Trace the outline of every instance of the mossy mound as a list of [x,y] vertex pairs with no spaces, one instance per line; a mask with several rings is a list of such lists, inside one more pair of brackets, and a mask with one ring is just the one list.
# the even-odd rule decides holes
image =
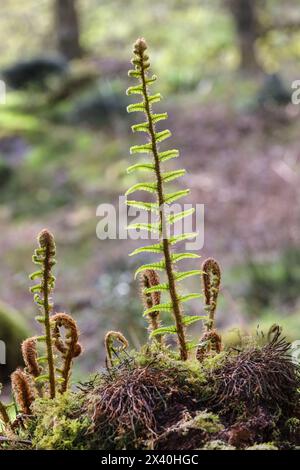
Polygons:
[[[141,352],[123,356],[116,366],[95,376],[89,382],[79,385],[77,391],[65,393],[54,400],[38,398],[32,407],[33,417],[27,417],[17,432],[20,439],[27,441],[35,449],[95,449],[114,450],[133,449],[186,450],[199,449],[208,450],[257,449],[270,450],[294,448],[300,444],[299,369],[287,356],[285,340],[278,339],[267,346],[253,346],[239,352],[234,351],[224,352],[206,359],[201,363],[194,360],[180,361],[174,353],[167,349],[159,351],[153,347],[146,346]],[[266,358],[266,351],[276,363],[283,365],[283,361],[288,361],[277,381],[270,375],[279,398],[268,399],[271,392],[268,387],[264,388],[266,395],[254,387],[257,376],[257,363],[260,364],[259,373],[262,378],[261,387],[272,370]],[[235,381],[242,377],[243,369],[240,362],[250,357],[250,362],[245,362],[248,373],[247,380],[241,382],[249,392],[250,405],[247,410],[242,399],[238,402],[234,393]],[[232,400],[216,400],[216,393],[220,399],[225,398],[220,392],[221,385],[227,394],[232,384]],[[224,371],[230,368],[232,375],[228,374],[228,389],[224,388]],[[293,403],[286,399],[293,397]],[[287,385],[289,394],[287,398]]]

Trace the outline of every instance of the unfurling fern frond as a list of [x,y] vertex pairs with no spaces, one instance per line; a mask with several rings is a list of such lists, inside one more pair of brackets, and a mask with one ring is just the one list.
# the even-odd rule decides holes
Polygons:
[[[133,186],[126,192],[126,196],[136,191],[145,191],[155,195],[157,200],[150,202],[127,201],[127,204],[159,215],[159,222],[146,224],[133,224],[128,228],[136,228],[158,233],[159,237],[159,244],[137,249],[132,254],[151,252],[162,254],[163,258],[158,261],[142,266],[137,270],[136,274],[148,272],[152,270],[166,271],[167,282],[153,286],[147,287],[147,295],[164,291],[168,291],[170,295],[170,302],[158,303],[148,308],[147,315],[164,310],[173,313],[175,324],[171,331],[177,333],[181,359],[186,360],[188,355],[184,317],[182,302],[196,297],[188,297],[180,296],[177,291],[177,282],[186,277],[200,273],[196,270],[181,274],[175,271],[174,264],[183,259],[198,257],[189,253],[172,254],[171,246],[196,234],[183,234],[178,237],[170,237],[168,227],[186,216],[191,215],[192,211],[185,211],[168,217],[167,212],[167,205],[188,194],[189,189],[172,192],[165,192],[165,184],[175,180],[185,174],[184,168],[168,172],[163,166],[164,162],[178,157],[179,153],[176,149],[161,151],[159,145],[171,136],[171,132],[167,130],[157,131],[156,124],[168,118],[167,113],[154,113],[152,109],[153,104],[160,101],[162,96],[158,93],[152,95],[148,89],[156,80],[156,76],[149,75],[150,62],[147,53],[147,46],[144,39],[138,39],[134,46],[132,63],[135,69],[129,71],[129,76],[138,79],[138,84],[127,89],[127,95],[140,95],[142,100],[127,107],[128,112],[142,112],[145,116],[145,121],[132,127],[133,132],[141,132],[146,134],[148,138],[146,144],[131,146],[130,153],[134,155],[145,154],[151,157],[151,161],[142,162],[129,167],[129,172],[142,170],[152,176],[154,181],[138,183]],[[152,331],[151,336],[160,335],[170,331],[162,328],[158,328]]]
[[203,263],[202,268],[203,271],[202,276],[203,290],[205,302],[205,309],[208,314],[208,317],[205,323],[206,330],[200,340],[196,353],[196,358],[201,362],[207,354],[211,352],[220,353],[222,346],[222,342],[221,337],[215,329],[215,314],[220,287],[221,279],[221,271],[218,263],[214,258],[209,258]]
[[202,274],[203,286],[203,290],[205,302],[205,309],[208,313],[208,317],[207,326],[208,329],[213,329],[214,325],[214,318],[216,309],[220,286],[221,280],[221,272],[220,267],[217,261],[213,258],[209,258],[203,263],[202,268],[203,272]]
[[[61,374],[62,381],[60,390],[61,394],[67,390],[70,377],[73,359],[80,355],[82,350],[80,343],[78,342],[79,334],[77,325],[74,319],[69,315],[65,313],[57,313],[51,318],[54,325],[53,331],[54,343],[55,346],[62,355],[63,359],[63,364],[62,368],[56,370]],[[59,331],[62,326],[66,331],[64,342]]]
[[[52,273],[52,269],[56,262],[55,258],[56,252],[54,237],[49,231],[45,229],[38,236],[38,242],[39,246],[35,251],[33,258],[33,262],[39,266],[39,270],[33,273],[30,277],[31,280],[39,280],[38,284],[34,286],[30,289],[34,296],[34,300],[41,312],[40,316],[36,317],[37,321],[43,325],[45,335],[37,337],[37,341],[46,343],[46,354],[45,359],[48,365],[48,369],[46,374],[40,375],[36,379],[38,382],[49,381],[50,397],[54,399],[56,391],[55,374],[55,369],[53,353],[52,334],[51,315],[53,308],[51,296],[55,283],[55,278]],[[43,358],[40,359],[42,363]]]
[[22,342],[21,348],[23,359],[26,366],[25,370],[29,374],[33,376],[34,378],[38,377],[41,373],[42,369],[39,364],[38,362],[37,341],[36,337],[32,337],[27,339]]
[[[104,339],[106,354],[106,365],[107,369],[109,369],[114,366],[113,354],[114,355],[118,357],[121,352],[128,348],[129,343],[128,342],[124,335],[120,332],[112,331],[108,331],[105,336],[105,341]],[[114,346],[114,342],[119,343],[119,346],[117,347]]]
[[23,414],[30,415],[31,413],[31,406],[35,399],[35,392],[30,376],[20,369],[18,369],[11,374],[11,380],[12,388],[15,398],[17,404],[20,410]]
[[[155,290],[160,284],[160,280],[157,272],[151,269],[142,272],[141,277],[141,294],[144,304],[145,309],[148,310],[160,304],[161,297],[161,293],[159,290]],[[147,316],[149,323],[149,329],[150,334],[160,328],[160,320],[159,318],[160,314],[159,310],[155,310],[150,312]],[[159,343],[162,343],[162,336],[157,333],[156,338]],[[152,290],[149,293],[149,289],[154,289]]]

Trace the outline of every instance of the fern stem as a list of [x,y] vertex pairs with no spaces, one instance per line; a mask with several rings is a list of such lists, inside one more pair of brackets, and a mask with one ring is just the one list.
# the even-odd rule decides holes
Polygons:
[[56,391],[55,382],[55,371],[53,355],[52,342],[52,336],[50,320],[50,312],[49,301],[48,288],[51,271],[51,267],[49,263],[51,256],[51,244],[46,242],[45,253],[45,260],[43,276],[43,298],[45,318],[45,328],[46,342],[47,354],[49,373],[50,397],[55,398]]
[[173,266],[169,241],[168,237],[163,232],[163,227],[165,227],[166,219],[164,204],[164,196],[163,183],[160,166],[159,155],[155,134],[155,125],[152,118],[147,86],[146,79],[144,59],[144,47],[139,47],[139,53],[141,72],[141,77],[146,118],[147,118],[149,127],[149,134],[151,141],[152,150],[154,158],[155,170],[157,181],[157,197],[160,210],[160,235],[162,239],[166,270],[169,286],[170,295],[172,304],[176,327],[180,350],[180,355],[182,360],[186,360],[188,356],[186,342],[184,324],[183,326],[182,318],[183,312],[178,298],[174,276]]

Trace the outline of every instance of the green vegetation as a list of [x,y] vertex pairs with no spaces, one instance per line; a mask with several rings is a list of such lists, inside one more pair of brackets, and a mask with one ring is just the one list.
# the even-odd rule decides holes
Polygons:
[[148,88],[157,80],[155,75],[149,76],[150,62],[147,53],[147,46],[144,39],[140,39],[135,43],[132,63],[135,68],[129,71],[129,76],[138,79],[139,85],[128,88],[127,95],[137,94],[142,96],[142,101],[128,106],[128,112],[141,112],[145,115],[146,121],[132,126],[132,130],[147,133],[149,141],[145,144],[132,146],[130,150],[131,154],[152,154],[152,163],[146,162],[134,164],[127,169],[128,173],[141,170],[151,173],[154,178],[142,183],[138,183],[129,188],[126,193],[127,196],[137,191],[145,191],[156,195],[156,202],[143,202],[127,199],[127,206],[136,207],[159,215],[159,221],[148,223],[131,224],[127,229],[136,229],[158,234],[158,243],[144,247],[135,250],[132,255],[143,253],[154,253],[163,254],[163,259],[149,264],[143,265],[136,270],[135,276],[142,272],[151,270],[166,271],[167,282],[151,285],[143,291],[147,294],[168,291],[170,298],[170,302],[157,303],[144,311],[144,315],[147,316],[154,312],[168,311],[173,313],[175,326],[155,328],[151,333],[152,336],[172,333],[177,335],[181,358],[186,361],[188,348],[185,332],[185,326],[204,318],[200,316],[185,316],[182,307],[182,303],[202,296],[196,293],[182,296],[177,293],[177,282],[191,276],[201,274],[199,270],[180,272],[174,270],[174,265],[183,259],[198,258],[199,256],[193,253],[171,253],[171,247],[196,235],[192,233],[184,233],[177,236],[170,236],[170,228],[175,222],[193,214],[194,208],[175,214],[168,214],[168,206],[189,193],[189,189],[165,193],[165,184],[175,180],[185,174],[185,169],[166,171],[163,167],[164,162],[178,157],[179,153],[176,149],[160,151],[159,144],[172,135],[169,130],[156,131],[156,124],[161,121],[167,119],[167,113],[153,113],[151,106],[161,100],[161,95],[158,93],[151,95]]
[[[215,327],[217,306],[221,280],[220,265],[212,258],[207,259],[200,270],[177,272],[174,267],[175,262],[190,255],[171,252],[172,238],[166,237],[163,228],[173,223],[163,210],[158,210],[159,220],[156,225],[147,225],[147,230],[157,229],[160,243],[136,249],[134,253],[152,252],[162,254],[163,258],[156,263],[144,264],[136,270],[136,274],[141,274],[142,296],[149,325],[147,343],[139,349],[129,350],[129,342],[121,332],[111,330],[105,335],[106,370],[92,376],[88,381],[79,383],[74,391],[70,391],[70,380],[74,358],[81,354],[77,324],[71,316],[65,313],[53,313],[52,296],[55,280],[52,270],[55,264],[56,246],[53,235],[45,229],[37,236],[39,244],[32,259],[40,268],[30,278],[40,282],[30,289],[41,311],[38,321],[43,327],[44,335],[26,339],[21,346],[25,369],[17,368],[10,377],[15,401],[13,407],[0,402],[1,448],[12,449],[57,449],[62,450],[105,449],[109,450],[136,449],[207,449],[238,449],[257,450],[293,449],[299,446],[300,421],[299,408],[300,371],[298,363],[292,360],[289,343],[281,335],[281,327],[272,325],[267,336],[239,336],[239,347],[226,347]],[[145,41],[141,39],[135,43],[132,75],[140,80],[139,86],[129,87],[129,94],[135,93],[142,94],[143,101],[129,106],[129,110],[140,110],[146,115],[146,123],[134,124],[134,129],[148,133],[149,143],[131,147],[132,153],[146,152],[153,156],[153,161],[135,165],[133,169],[145,169],[155,175],[152,180],[132,186],[128,193],[141,189],[156,195],[156,202],[126,201],[145,209],[157,209],[182,195],[182,191],[175,191],[169,199],[163,184],[178,177],[178,172],[161,170],[162,159],[177,156],[176,150],[162,152],[157,148],[161,135],[169,136],[169,131],[156,131],[154,122],[166,118],[166,114],[153,114],[150,104],[161,97],[148,94],[149,80],[153,81],[146,72],[150,66]],[[197,275],[202,277],[205,315],[184,316],[180,302],[191,297],[177,294],[177,281]],[[185,337],[185,325],[204,319],[204,331],[195,353]],[[161,314],[165,310],[173,315],[174,323],[171,327],[160,326]],[[168,337],[170,333],[178,336],[178,348],[174,348]],[[161,303],[161,292],[168,294],[172,302]],[[167,282],[160,281],[156,270],[165,272]],[[40,355],[38,344],[47,351]]]

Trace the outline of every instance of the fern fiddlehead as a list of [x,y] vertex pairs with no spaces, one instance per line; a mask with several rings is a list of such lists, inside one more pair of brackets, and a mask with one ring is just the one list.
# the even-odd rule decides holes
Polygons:
[[27,415],[31,415],[31,406],[35,399],[35,391],[33,386],[30,380],[30,376],[20,369],[18,369],[11,374],[11,381],[12,387],[16,401],[19,407],[21,412]]
[[192,214],[193,210],[183,211],[174,215],[167,215],[167,206],[187,194],[189,190],[182,190],[165,194],[164,185],[184,175],[186,170],[163,171],[162,167],[163,163],[170,159],[178,157],[179,153],[176,149],[160,151],[159,144],[172,135],[169,130],[157,132],[156,124],[161,121],[167,119],[167,113],[156,114],[152,112],[152,105],[160,101],[161,97],[159,93],[153,95],[149,94],[149,87],[156,81],[156,76],[149,77],[150,62],[146,52],[147,46],[144,39],[138,39],[134,46],[132,63],[135,69],[129,71],[129,76],[138,79],[139,85],[130,87],[127,91],[128,95],[137,94],[142,95],[142,102],[135,103],[128,106],[128,112],[143,112],[147,121],[132,126],[133,132],[144,132],[149,136],[146,144],[133,146],[130,150],[131,154],[143,153],[152,155],[152,161],[133,165],[128,168],[128,172],[143,170],[155,175],[155,181],[135,184],[126,192],[126,196],[140,190],[156,194],[156,201],[152,203],[127,200],[127,205],[159,214],[159,222],[147,224],[133,224],[127,228],[145,229],[150,232],[159,232],[159,243],[135,250],[132,254],[136,254],[144,252],[151,252],[163,254],[163,259],[157,262],[141,266],[136,272],[136,274],[150,269],[166,271],[167,282],[145,289],[146,294],[152,292],[169,291],[171,302],[157,304],[145,310],[144,315],[157,311],[164,311],[173,312],[175,327],[165,327],[156,329],[152,334],[177,333],[181,359],[186,361],[188,354],[185,327],[189,324],[202,318],[198,317],[185,316],[181,303],[201,296],[201,294],[179,295],[177,289],[177,282],[188,277],[202,272],[197,270],[180,273],[175,271],[175,264],[182,259],[200,257],[192,253],[172,253],[171,246],[197,234],[186,234],[170,237],[168,229],[170,225],[183,218]]
[[[121,352],[128,348],[129,343],[128,342],[124,335],[120,332],[114,331],[108,331],[105,336],[104,343],[105,343],[106,357],[106,361],[105,359],[107,369],[109,369],[114,366],[113,355],[113,354],[117,355]],[[116,349],[114,346],[115,341],[119,343],[119,347]]]
[[56,248],[53,235],[47,230],[43,230],[38,236],[39,247],[35,251],[33,258],[33,262],[41,267],[39,270],[30,275],[30,280],[40,280],[39,284],[34,286],[30,289],[34,296],[34,300],[43,315],[36,317],[37,321],[41,323],[44,327],[45,332],[44,336],[37,337],[37,340],[46,343],[46,356],[38,359],[41,362],[46,361],[48,365],[48,374],[41,375],[37,379],[39,382],[49,380],[50,397],[54,399],[56,392],[55,369],[53,352],[52,337],[51,315],[53,307],[51,295],[55,285],[55,278],[52,273],[52,269],[56,262],[55,258],[56,252]]
[[202,277],[203,289],[205,304],[205,309],[208,315],[208,317],[205,323],[206,329],[199,343],[196,353],[196,358],[200,361],[202,361],[206,354],[212,351],[218,353],[221,351],[222,341],[220,336],[215,328],[215,314],[220,287],[221,279],[221,270],[217,261],[213,258],[209,258],[202,264]]
[[[151,289],[160,284],[160,280],[157,272],[151,269],[147,269],[141,273],[141,293],[145,308],[148,309],[160,304],[161,298],[161,292],[157,291],[147,291],[147,289]],[[149,326],[148,331],[149,329],[150,334],[155,331],[160,327],[159,311],[152,311],[148,316]],[[162,336],[157,334],[156,338],[158,343],[162,344]]]
[[25,369],[27,373],[31,375],[35,378],[39,376],[41,372],[41,368],[39,365],[38,360],[37,345],[37,341],[36,337],[32,337],[27,339],[22,342],[21,348],[23,359],[26,367]]
[[[61,386],[59,392],[64,393],[67,389],[70,378],[73,359],[77,357],[81,354],[82,348],[78,341],[79,337],[79,333],[77,325],[74,319],[69,315],[65,313],[57,313],[52,317],[52,321],[54,325],[53,331],[54,343],[55,346],[62,355],[63,359],[63,364],[62,368],[57,370],[61,376],[62,381]],[[64,327],[66,331],[65,338],[64,342],[61,336],[60,331],[60,327]]]

